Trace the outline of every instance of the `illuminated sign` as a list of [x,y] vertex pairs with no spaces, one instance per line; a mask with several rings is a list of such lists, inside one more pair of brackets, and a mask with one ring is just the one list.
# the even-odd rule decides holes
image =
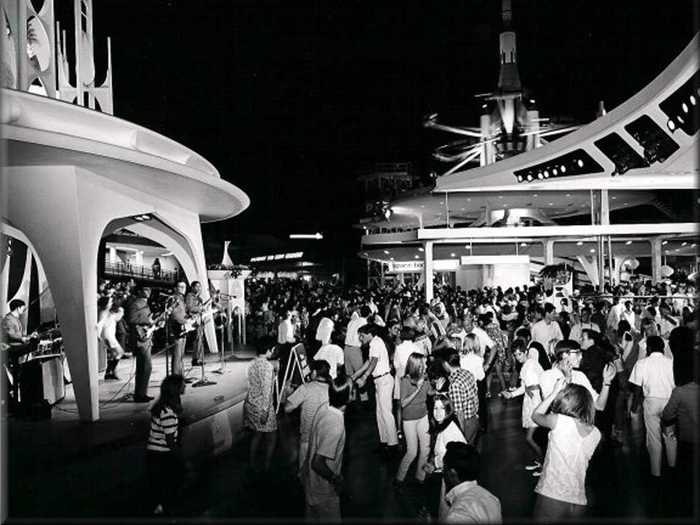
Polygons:
[[291,253],[262,256],[252,257],[249,262],[254,262],[269,261],[285,259],[301,259],[304,252],[291,252]]

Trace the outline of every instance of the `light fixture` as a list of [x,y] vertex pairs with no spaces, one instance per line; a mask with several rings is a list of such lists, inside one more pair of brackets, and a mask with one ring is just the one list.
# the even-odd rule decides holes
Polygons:
[[689,97],[690,102],[692,105],[696,105],[697,103],[696,99],[692,93]]
[[561,164],[560,169],[562,173],[566,173],[566,168],[563,164],[562,166]]
[[534,193],[536,194],[533,194],[533,197],[538,197],[538,194]]
[[616,200],[617,197],[616,196],[612,196],[611,198],[612,200]]
[[290,234],[289,237],[291,239],[312,239],[319,240],[323,239],[323,235],[321,233],[317,232],[314,234]]
[[391,253],[387,250],[382,251],[385,253],[383,254],[387,254]]
[[668,243],[667,239],[666,241],[665,239],[661,244],[663,245],[667,245]]
[[690,245],[692,246],[690,247],[694,247],[692,248],[696,247],[696,243],[694,243]]
[[682,106],[682,110],[686,113],[688,113],[689,110],[687,104],[684,102],[683,101],[681,108]]
[[415,260],[416,259],[419,259],[419,256],[418,255],[414,255]]
[[589,253],[595,253],[596,250],[593,248],[592,247],[589,251],[591,252]]
[[553,202],[551,202],[547,204],[550,206],[553,206]]
[[424,252],[424,248],[423,247],[419,247],[418,249],[420,252]]
[[471,246],[469,245],[465,245],[465,249],[467,250],[471,250]]
[[579,246],[582,246],[583,245],[583,241],[578,241],[576,244]]
[[389,220],[392,214],[392,212],[391,208],[387,208],[384,212],[384,215],[387,220]]
[[135,221],[140,222],[142,222],[150,220],[153,218],[150,214],[141,214],[132,217]]
[[517,176],[517,181],[520,182],[522,182],[523,181],[523,177],[520,175]]
[[544,177],[547,178],[549,177],[549,173],[546,169],[544,172]]
[[530,181],[534,180],[533,179],[532,175],[530,174],[527,175],[527,180]]
[[571,197],[571,195],[572,194],[568,193],[564,195],[567,197]]
[[676,119],[682,124],[686,123],[685,122],[685,120],[681,117],[683,116],[677,115]]
[[520,246],[523,247],[527,247],[527,243],[525,242],[521,242]]
[[584,164],[582,160],[580,159],[578,160],[577,161],[577,165],[581,168],[582,168]]
[[554,176],[558,175],[558,172],[556,168],[555,167],[552,171],[552,172]]
[[544,177],[542,172],[538,172],[538,179],[542,180]]
[[391,257],[390,260],[393,261],[394,261],[394,257]]
[[675,131],[676,127],[675,122],[671,119],[670,118],[667,122],[667,126],[671,131]]
[[450,255],[451,257],[455,257],[457,255],[455,253],[451,253]]
[[625,244],[627,245],[631,245],[632,243],[631,239],[630,241],[629,239]]
[[681,246],[686,246],[688,243],[684,241],[685,242],[682,242]]

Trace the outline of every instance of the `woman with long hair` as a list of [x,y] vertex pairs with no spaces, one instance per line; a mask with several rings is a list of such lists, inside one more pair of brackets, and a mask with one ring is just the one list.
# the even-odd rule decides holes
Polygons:
[[146,450],[146,459],[149,481],[155,505],[154,514],[169,514],[171,504],[175,499],[182,482],[184,471],[184,463],[180,435],[180,423],[182,412],[181,397],[185,390],[185,381],[182,375],[168,375],[161,383],[159,397],[151,409],[151,425]]
[[251,468],[257,472],[257,458],[259,446],[264,440],[265,446],[265,459],[263,465],[263,471],[269,471],[276,444],[277,434],[277,419],[274,404],[274,390],[276,370],[271,361],[276,351],[271,338],[263,338],[257,345],[257,357],[250,364],[247,372],[248,382],[248,390],[244,404],[244,426],[254,432],[251,442],[249,459]]
[[405,366],[405,375],[401,378],[400,392],[401,417],[406,443],[406,451],[399,466],[394,483],[397,488],[402,485],[409,468],[418,454],[415,477],[419,484],[423,484],[426,474],[423,468],[427,460],[430,440],[427,410],[427,398],[430,388],[429,383],[426,379],[426,359],[423,354],[415,352],[410,354]]
[[[533,517],[536,522],[552,522],[584,517],[587,503],[585,484],[586,472],[591,458],[601,439],[601,433],[594,425],[596,407],[590,392],[584,387],[573,383],[565,384],[565,379],[559,378],[556,382],[552,392],[544,398],[532,414],[533,421],[537,424],[550,429],[548,445],[541,476],[535,490],[537,497]],[[547,413],[551,406],[551,413]]]

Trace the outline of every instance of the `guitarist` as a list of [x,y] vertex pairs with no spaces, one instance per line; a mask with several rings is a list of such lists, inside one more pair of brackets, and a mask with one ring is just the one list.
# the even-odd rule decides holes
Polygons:
[[172,368],[171,373],[177,375],[183,375],[183,356],[186,339],[186,334],[183,329],[186,321],[187,310],[185,303],[185,294],[187,287],[186,282],[178,282],[176,286],[175,292],[172,296],[172,310],[169,318],[170,326],[170,339],[167,344],[173,346],[172,357]]
[[151,330],[154,320],[148,302],[151,292],[149,288],[138,286],[134,291],[126,307],[126,319],[129,326],[129,338],[128,347],[136,358],[135,388],[134,393],[134,402],[141,403],[150,401],[154,397],[146,395],[152,370],[151,351],[152,347]]
[[202,365],[203,355],[202,326],[202,313],[204,309],[203,301],[200,296],[201,290],[201,284],[197,281],[193,281],[190,287],[190,291],[185,297],[185,304],[188,317],[197,319],[197,326],[192,337],[192,347],[193,353],[192,362],[192,366],[198,366]]

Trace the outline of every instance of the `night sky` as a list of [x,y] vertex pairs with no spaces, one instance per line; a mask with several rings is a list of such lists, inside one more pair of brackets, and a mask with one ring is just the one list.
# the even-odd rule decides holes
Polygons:
[[[204,227],[205,240],[224,240],[244,233],[347,232],[360,215],[356,170],[375,161],[410,161],[425,171],[431,149],[445,137],[421,128],[422,116],[439,111],[441,122],[477,126],[479,102],[472,95],[494,90],[498,72],[498,35],[501,30],[500,0],[447,0],[404,6],[404,2],[345,2],[144,0],[140,1],[94,0],[94,20],[99,80],[106,36],[112,36],[115,115],[157,131],[197,151],[213,163],[224,178],[242,188],[251,197],[251,207],[235,219]],[[689,42],[698,23],[692,0],[675,0],[663,3],[599,0],[513,0],[513,25],[518,37],[518,58],[521,80],[539,104],[541,116],[563,116],[586,122],[594,119],[598,101],[604,100],[608,112],[649,83]],[[64,27],[71,26],[69,3],[67,13],[59,12]]]

